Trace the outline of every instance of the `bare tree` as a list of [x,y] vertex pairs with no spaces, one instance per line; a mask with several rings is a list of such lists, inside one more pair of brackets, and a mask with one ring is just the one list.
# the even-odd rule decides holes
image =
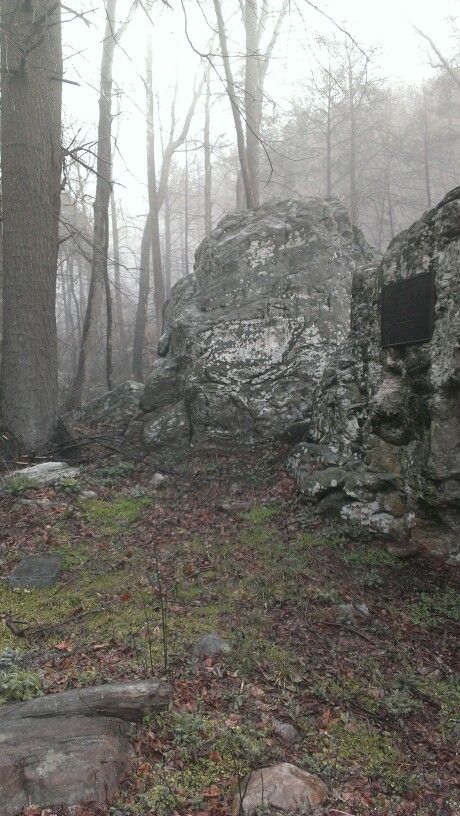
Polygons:
[[225,76],[226,89],[231,105],[236,132],[238,153],[241,171],[241,180],[244,190],[247,208],[258,206],[260,198],[260,172],[259,165],[265,77],[282,24],[289,7],[289,0],[283,0],[281,10],[277,13],[274,28],[264,50],[263,43],[269,18],[269,0],[262,0],[260,8],[258,0],[240,0],[245,32],[246,51],[245,66],[244,107],[240,104],[232,71],[221,0],[213,0]]
[[[173,156],[186,139],[197,103],[201,95],[204,83],[204,75],[196,87],[180,131],[176,136],[176,115],[175,111],[177,87],[171,106],[171,119],[168,140],[164,147],[161,167],[157,175],[155,147],[151,41],[149,42],[146,61],[146,76],[145,81],[147,105],[147,146],[149,201],[149,213],[144,230],[141,252],[141,263],[133,347],[133,377],[139,381],[143,381],[143,356],[148,302],[150,286],[149,268],[152,260],[155,315],[158,338],[161,328],[161,323],[166,294],[166,289],[163,272],[159,223],[159,215],[167,194],[168,180]],[[147,249],[147,235],[151,247]],[[152,226],[154,234],[152,238]]]
[[55,307],[62,158],[61,143],[61,90],[62,86],[61,3],[47,0],[31,0],[20,4],[15,0],[4,0],[1,4],[2,100],[1,129],[2,133],[3,259],[3,307],[4,323],[1,400],[2,421],[26,450],[35,451],[45,444],[52,433],[57,409],[57,345]]
[[212,226],[212,174],[211,155],[210,132],[210,99],[211,95],[210,86],[210,65],[208,65],[206,71],[205,117],[204,126],[203,146],[204,150],[204,214],[205,234],[206,238],[210,235]]
[[102,51],[100,83],[98,135],[97,149],[96,190],[94,205],[91,276],[81,342],[77,371],[71,387],[68,403],[69,409],[81,405],[84,394],[89,356],[93,353],[99,343],[98,326],[104,293],[105,293],[107,314],[106,345],[106,376],[108,389],[112,388],[112,316],[111,293],[108,275],[109,210],[112,187],[112,104],[113,64],[115,47],[125,30],[130,18],[116,31],[116,16],[117,0],[107,0],[106,11],[106,23]]

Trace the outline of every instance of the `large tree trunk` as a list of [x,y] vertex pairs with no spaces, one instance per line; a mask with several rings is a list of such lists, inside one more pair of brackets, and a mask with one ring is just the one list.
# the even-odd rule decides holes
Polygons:
[[4,317],[1,401],[2,421],[26,450],[37,450],[49,440],[55,422],[58,396],[57,373],[57,346],[55,308],[61,169],[61,100],[62,78],[61,3],[38,0],[20,3],[15,0],[2,0],[1,39],[2,63],[2,117],[3,273],[3,313]]
[[[107,290],[108,217],[111,193],[112,163],[111,155],[112,103],[112,72],[115,43],[115,16],[117,0],[107,0],[106,14],[107,18],[102,54],[100,85],[98,139],[97,176],[94,210],[93,239],[93,252],[90,284],[82,334],[82,339],[77,370],[69,395],[68,406],[74,408],[81,405],[84,395],[89,357],[100,353],[98,331],[98,324],[103,300],[104,288],[107,294]],[[108,379],[111,366],[110,340],[107,346],[107,363],[106,367]]]

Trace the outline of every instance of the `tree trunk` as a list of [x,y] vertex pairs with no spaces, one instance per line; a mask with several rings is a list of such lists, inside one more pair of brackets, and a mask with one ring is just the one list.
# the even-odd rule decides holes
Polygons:
[[[102,54],[100,86],[97,160],[97,174],[92,245],[93,249],[91,275],[77,370],[71,389],[67,407],[72,408],[80,406],[83,399],[87,373],[88,362],[90,355],[95,357],[99,343],[98,332],[98,320],[100,316],[104,291],[109,291],[106,280],[107,268],[108,238],[108,216],[111,192],[112,169],[111,146],[112,112],[112,73],[115,44],[115,16],[117,0],[107,0],[106,14],[107,18]],[[107,372],[111,365],[110,356],[112,351],[107,346]]]
[[185,179],[184,202],[184,250],[185,274],[187,277],[190,273],[189,264],[189,166],[187,142],[185,148]]
[[235,91],[235,86],[230,64],[230,60],[221,3],[221,0],[213,0],[216,15],[219,38],[224,68],[225,76],[226,91],[230,101],[236,133],[238,153],[246,202],[246,207],[249,209],[255,206],[255,200],[252,188],[248,165],[246,147],[241,115],[238,100]]
[[162,317],[165,300],[165,290],[162,267],[161,244],[159,224],[159,206],[157,188],[154,125],[154,107],[152,73],[152,66],[153,62],[151,37],[149,39],[146,60],[146,74],[145,83],[147,103],[147,166],[149,209],[150,232],[154,293],[154,299],[157,341],[159,339],[162,329]]
[[56,418],[58,394],[57,371],[57,342],[55,310],[61,167],[61,95],[62,83],[61,12],[60,1],[50,4],[45,0],[32,0],[20,4],[15,0],[2,0],[1,41],[2,65],[2,113],[1,117],[3,222],[3,353],[1,377],[1,407],[3,423],[27,451],[37,450],[49,440]]
[[260,194],[259,173],[259,147],[260,137],[259,133],[262,113],[262,89],[260,85],[260,65],[257,4],[256,0],[245,0],[244,11],[244,19],[246,38],[245,81],[245,93],[244,97],[246,132],[246,155],[253,200],[252,206],[258,206]]
[[349,172],[350,194],[350,216],[352,224],[356,225],[358,221],[357,179],[356,158],[356,115],[354,99],[354,93],[353,72],[350,55],[348,61],[348,79],[349,113],[349,136],[350,140],[349,147]]
[[204,129],[204,138],[203,142],[204,146],[204,216],[205,236],[209,237],[212,227],[212,173],[211,156],[210,133],[210,66],[207,67],[206,74],[205,116]]
[[424,166],[425,188],[428,208],[432,208],[431,181],[429,147],[429,139],[428,124],[427,109],[426,92],[424,88],[423,93],[423,144]]
[[166,190],[165,200],[164,205],[165,205],[164,216],[164,261],[165,283],[165,291],[166,299],[169,299],[171,291],[171,212],[169,194]]
[[326,198],[332,198],[332,124],[331,120],[332,108],[332,85],[330,64],[329,62],[327,99],[327,112],[326,135]]
[[116,319],[116,331],[118,343],[118,353],[123,374],[123,377],[128,376],[129,367],[128,362],[128,356],[127,339],[124,321],[120,274],[120,260],[119,237],[116,203],[113,191],[112,189],[111,202],[112,240],[113,250],[114,272],[114,292]]
[[141,249],[138,298],[133,343],[133,370],[132,368],[133,379],[139,382],[144,382],[144,369],[143,362],[145,335],[148,302],[150,283],[150,255],[151,251],[150,228],[150,219],[147,217],[143,233]]

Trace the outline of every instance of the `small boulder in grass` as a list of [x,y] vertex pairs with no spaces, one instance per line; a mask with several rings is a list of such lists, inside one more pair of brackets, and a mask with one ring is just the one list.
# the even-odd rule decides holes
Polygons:
[[232,813],[236,816],[243,814],[247,816],[260,812],[262,808],[268,808],[279,812],[293,814],[312,814],[326,799],[328,795],[328,789],[319,777],[309,773],[289,763],[281,763],[274,766],[255,770],[242,782],[234,797],[232,808]]
[[93,490],[89,489],[84,489],[80,491],[80,498],[84,500],[93,500],[98,498],[98,494]]
[[230,644],[216,633],[210,633],[201,636],[195,646],[195,653],[204,657],[211,657],[230,653],[231,649]]
[[293,745],[301,741],[301,737],[297,728],[290,723],[284,722],[274,718],[272,725],[273,731],[277,737],[278,737],[284,742],[289,745]]
[[156,472],[152,477],[149,482],[150,487],[156,490],[163,489],[167,486],[168,481],[168,477],[160,472]]

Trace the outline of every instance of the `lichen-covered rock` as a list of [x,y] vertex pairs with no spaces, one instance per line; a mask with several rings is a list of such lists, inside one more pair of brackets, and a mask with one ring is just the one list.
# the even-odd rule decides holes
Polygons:
[[146,445],[156,448],[189,442],[194,445],[254,444],[280,437],[299,437],[308,425],[313,392],[333,352],[345,339],[348,329],[352,272],[374,257],[358,230],[352,227],[346,210],[337,202],[311,199],[270,203],[253,210],[226,216],[197,250],[194,274],[174,286],[166,311],[164,333],[159,344],[159,356],[147,380],[140,406],[145,413],[143,438]]
[[0,490],[7,489],[9,481],[19,478],[30,481],[31,486],[35,485],[39,487],[55,484],[67,479],[75,479],[79,476],[79,472],[78,468],[72,467],[65,462],[60,462],[50,461],[8,472],[2,478],[0,484]]
[[[296,451],[291,458],[291,466],[303,491],[311,498],[316,469],[322,469],[321,484],[328,485],[324,449],[329,447],[337,463],[353,473],[343,479],[344,488],[334,492],[334,506],[345,519],[354,521],[396,540],[400,549],[409,542],[412,553],[418,546],[453,557],[460,545],[460,188],[456,188],[438,205],[392,242],[381,263],[355,273],[352,287],[351,330],[346,344],[331,360],[316,391],[309,443]],[[380,339],[380,307],[382,286],[429,271],[435,275],[434,333],[430,342],[382,349]],[[312,440],[323,453],[315,462]]]
[[258,813],[264,809],[270,812],[279,812],[291,814],[310,814],[327,799],[328,791],[327,787],[318,776],[307,772],[289,763],[281,763],[274,766],[264,768],[253,771],[241,785],[241,789],[237,791],[232,808],[233,815]]
[[42,809],[60,805],[72,806],[83,802],[106,807],[115,795],[120,778],[126,771],[134,755],[129,739],[129,723],[139,721],[168,706],[171,694],[170,686],[162,681],[148,680],[77,689],[0,707],[0,796],[2,816],[15,816],[32,803]]

